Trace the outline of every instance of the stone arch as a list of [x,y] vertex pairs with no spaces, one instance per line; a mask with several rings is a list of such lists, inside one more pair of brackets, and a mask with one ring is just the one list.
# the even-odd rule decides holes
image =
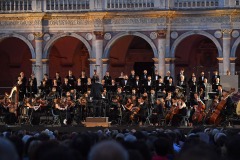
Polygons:
[[36,57],[36,56],[33,45],[31,43],[28,39],[23,36],[19,34],[13,33],[9,33],[11,34],[6,34],[0,35],[0,40],[2,40],[8,38],[14,37],[19,39],[26,43],[26,44],[29,48],[32,56],[32,59],[35,59]]
[[230,57],[235,57],[236,56],[236,52],[238,47],[240,43],[240,37],[238,37],[235,41],[232,47]]
[[184,39],[192,35],[202,35],[212,40],[213,42],[216,46],[218,50],[218,57],[223,57],[222,48],[220,44],[216,38],[214,36],[207,32],[203,31],[190,31],[188,32],[187,32],[183,34],[175,40],[171,48],[171,51],[169,57],[175,57],[175,51],[180,42]]
[[91,52],[92,50],[90,45],[82,36],[75,33],[61,33],[63,34],[59,34],[52,37],[47,43],[44,48],[43,53],[43,58],[48,58],[49,54],[49,51],[52,46],[54,43],[54,42],[63,37],[67,37],[67,36],[76,38],[82,42],[86,47],[88,50],[89,54],[89,58],[92,58]]
[[158,52],[156,47],[154,43],[149,37],[142,33],[138,32],[123,32],[121,33],[120,33],[114,36],[107,44],[104,50],[103,58],[108,58],[110,53],[110,50],[114,43],[122,37],[129,35],[137,36],[142,38],[146,41],[148,42],[151,47],[153,51],[155,59],[156,58],[158,58]]

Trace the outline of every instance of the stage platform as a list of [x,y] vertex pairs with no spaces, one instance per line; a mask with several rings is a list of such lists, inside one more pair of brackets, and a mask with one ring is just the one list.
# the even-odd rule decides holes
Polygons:
[[186,134],[190,132],[192,129],[197,128],[204,128],[202,129],[209,128],[214,128],[230,130],[236,133],[240,132],[240,125],[237,125],[224,127],[218,126],[220,127],[210,126],[205,126],[185,127],[181,127],[163,126],[165,127],[159,126],[123,126],[125,125],[120,126],[102,127],[86,127],[83,125],[63,126],[42,125],[0,125],[0,132],[9,131],[13,131],[13,132],[21,130],[25,130],[29,132],[40,132],[46,129],[48,129],[52,131],[55,131],[56,130],[61,133],[65,133],[78,132],[76,133],[85,132],[89,132],[87,131],[95,132],[99,130],[103,130],[107,128],[110,130],[117,130],[121,131],[126,130],[130,130],[128,131],[135,129],[133,130],[141,131],[145,130],[146,131],[152,131],[163,128],[164,130],[169,129],[171,130],[178,129],[182,131],[182,133]]

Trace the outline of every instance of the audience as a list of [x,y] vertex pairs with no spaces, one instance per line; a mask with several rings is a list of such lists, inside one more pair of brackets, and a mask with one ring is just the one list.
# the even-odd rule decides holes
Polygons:
[[160,128],[152,131],[120,130],[112,130],[106,129],[95,132],[90,132],[78,133],[74,132],[70,133],[60,133],[57,131],[51,131],[47,129],[41,132],[29,132],[25,131],[9,132],[2,132],[0,135],[0,160],[50,160],[54,159],[61,160],[144,160],[214,160],[218,159],[225,160],[238,160],[240,156],[239,147],[240,149],[240,134],[232,131],[234,130],[222,130],[207,128],[206,129],[200,128],[193,129],[187,134],[178,129],[172,130]]

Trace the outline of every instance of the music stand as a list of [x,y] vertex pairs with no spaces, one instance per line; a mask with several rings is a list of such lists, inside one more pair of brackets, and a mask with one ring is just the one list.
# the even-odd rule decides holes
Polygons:
[[208,92],[208,96],[210,99],[214,99],[215,97],[216,94],[217,96],[217,92]]

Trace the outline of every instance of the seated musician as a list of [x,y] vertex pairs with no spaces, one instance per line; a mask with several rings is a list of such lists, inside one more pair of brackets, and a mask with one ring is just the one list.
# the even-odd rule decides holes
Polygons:
[[187,84],[186,83],[184,75],[180,75],[180,80],[177,84],[177,85],[182,91],[185,96],[186,94]]
[[153,106],[152,112],[151,121],[152,124],[158,126],[156,125],[160,125],[159,123],[162,118],[163,118],[164,112],[164,107],[165,103],[163,98],[157,98],[157,100],[156,100],[154,105]]
[[200,116],[202,116],[199,114],[202,114],[205,109],[205,105],[201,99],[200,100],[199,94],[195,92],[194,95],[194,99],[190,102],[191,108],[190,118],[189,121],[191,126],[193,123],[196,124],[201,124],[203,122]]
[[222,112],[225,117],[223,118],[226,118],[234,113],[234,103],[231,96],[228,95],[231,93],[227,92],[229,91],[223,90],[221,100],[225,100],[226,102],[225,104],[226,106],[223,111],[224,112]]

